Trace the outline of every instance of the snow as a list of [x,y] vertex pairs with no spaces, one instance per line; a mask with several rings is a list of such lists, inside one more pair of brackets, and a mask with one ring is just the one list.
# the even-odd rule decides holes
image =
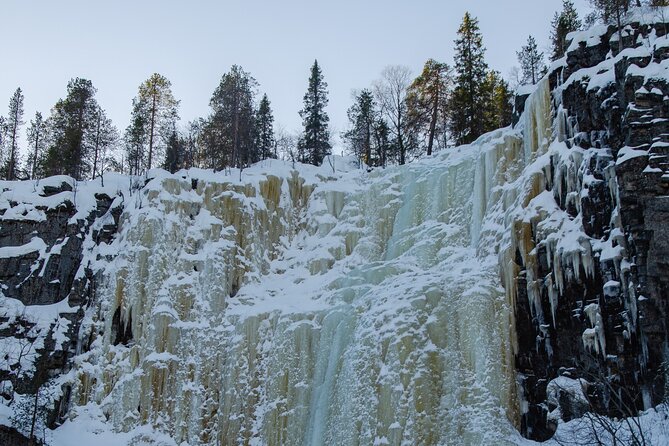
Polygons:
[[[172,174],[158,168],[137,179],[108,173],[101,182],[75,183],[65,176],[34,182],[0,182],[0,206],[5,218],[44,221],[46,213],[61,206],[75,206],[73,221],[87,217],[96,205],[95,194],[105,193],[123,208],[118,236],[109,244],[96,245],[89,234],[111,218],[102,216],[84,235],[84,264],[103,276],[78,336],[92,341],[90,352],[79,352],[68,378],[76,402],[65,424],[51,433],[53,446],[80,444],[157,444],[185,446],[234,442],[256,445],[305,444],[414,444],[417,438],[457,439],[470,444],[529,444],[514,428],[526,403],[518,400],[514,360],[513,307],[517,297],[517,252],[523,259],[530,310],[546,332],[556,324],[556,310],[568,279],[593,276],[596,262],[612,261],[618,274],[630,266],[622,246],[625,237],[614,216],[610,236],[595,241],[585,233],[580,206],[589,186],[599,181],[586,169],[595,152],[565,143],[579,129],[554,121],[553,108],[548,78],[521,90],[529,94],[519,126],[487,133],[470,145],[449,149],[407,165],[366,171],[351,157],[330,157],[319,167],[268,159],[242,171],[183,170]],[[62,342],[69,322],[62,315],[79,310],[63,302],[48,307],[27,306],[3,296],[0,308],[8,318],[30,317],[42,331],[54,326],[57,342]],[[614,81],[614,64],[623,57],[643,57],[652,51],[644,44],[572,75],[561,87],[585,81],[588,90],[601,90]],[[600,306],[591,300],[583,305],[588,324],[581,337],[584,346],[603,356],[607,353]],[[35,237],[23,246],[0,248],[0,259],[38,252],[41,257],[59,253],[65,239],[48,250],[43,241]],[[582,381],[560,376],[548,384],[549,403],[557,401],[557,391],[566,389],[575,401],[586,404]],[[606,169],[606,180],[615,202],[615,166],[648,153],[645,149],[624,147]],[[572,46],[599,44],[605,26],[571,35]],[[605,297],[617,298],[622,283],[611,276],[603,287]],[[647,77],[665,75],[666,69],[630,67],[631,71]],[[44,197],[44,187],[71,184],[73,191]],[[113,345],[118,328],[133,333],[129,344]],[[551,315],[543,315],[541,287],[548,291]],[[538,275],[543,261],[554,271],[545,278]],[[574,206],[576,217],[561,209],[564,201]],[[559,422],[559,430],[566,435],[574,424]],[[666,38],[654,38],[650,45],[666,45]],[[120,313],[120,328],[111,322]],[[558,107],[558,119],[567,113]],[[549,414],[557,422],[561,413]]]
[[12,246],[4,247],[0,248],[0,258],[10,258],[24,256],[33,252],[38,252],[42,253],[45,252],[46,245],[42,239],[38,237],[33,237],[29,243],[19,246]]

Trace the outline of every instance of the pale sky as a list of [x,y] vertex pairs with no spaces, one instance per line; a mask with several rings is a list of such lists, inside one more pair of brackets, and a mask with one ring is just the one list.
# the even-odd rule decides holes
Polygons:
[[[301,129],[301,120],[298,116],[312,63],[317,58],[329,87],[329,112],[333,133],[340,133],[347,125],[346,110],[351,105],[351,90],[369,87],[386,65],[407,64],[417,76],[428,57],[453,64],[453,42],[466,9],[479,19],[489,65],[506,76],[516,63],[516,53],[531,33],[548,54],[549,25],[554,12],[561,8],[562,0],[406,0],[333,0],[326,2],[314,0],[196,0],[186,1],[160,0],[122,0],[104,1],[78,0],[0,0],[0,40],[3,44],[0,67],[0,114],[6,115],[10,96],[19,85],[25,94],[25,119],[27,123],[38,110],[46,116],[57,100],[65,96],[67,82],[75,76],[90,79],[98,90],[97,99],[122,133],[129,121],[131,103],[139,84],[156,71],[171,80],[175,97],[181,101],[181,124],[209,113],[208,102],[222,75],[236,63],[252,74],[260,84],[259,92],[268,94],[278,124],[289,130]],[[574,0],[583,17],[588,9],[586,0]]]

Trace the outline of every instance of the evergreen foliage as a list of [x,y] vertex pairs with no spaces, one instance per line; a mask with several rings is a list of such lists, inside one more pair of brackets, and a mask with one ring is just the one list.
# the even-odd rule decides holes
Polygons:
[[374,127],[377,117],[376,104],[372,93],[369,89],[365,89],[356,95],[354,104],[348,109],[347,113],[350,125],[350,129],[343,134],[343,138],[347,143],[349,151],[353,154],[363,163],[369,166],[374,165],[378,160],[372,160],[372,151]]
[[517,54],[518,59],[521,67],[522,75],[522,83],[534,85],[546,74],[547,68],[544,59],[544,53],[539,51],[536,41],[533,36],[529,36],[527,42]]
[[408,89],[407,98],[408,119],[409,125],[415,133],[423,135],[427,142],[426,152],[428,156],[432,154],[435,138],[439,130],[445,130],[446,126],[442,124],[447,116],[447,102],[451,80],[450,67],[446,64],[429,59],[425,64],[421,75],[415,79]]
[[512,122],[513,106],[512,107],[513,94],[508,83],[504,80],[499,72],[492,70],[487,73],[482,87],[482,91],[485,101],[488,105],[485,115],[485,132],[509,126]]
[[255,130],[254,134],[255,140],[255,150],[261,160],[277,157],[276,150],[273,126],[274,120],[271,104],[266,94],[264,94],[259,104],[255,119]]
[[46,152],[48,145],[48,132],[47,123],[40,112],[36,112],[34,119],[30,121],[30,125],[27,130],[27,140],[29,147],[28,171],[31,179],[36,179],[44,176],[44,167]]
[[473,17],[467,12],[458,31],[458,37],[455,42],[455,86],[450,101],[449,107],[451,111],[449,119],[451,135],[457,145],[472,143],[479,136],[484,133],[485,125],[485,110],[486,106],[482,92],[482,88],[488,68],[484,58],[485,50],[477,19]]
[[141,103],[135,98],[133,101],[133,110],[131,116],[131,124],[126,128],[124,136],[124,141],[126,153],[126,159],[129,175],[140,175],[145,169],[145,147],[147,143],[145,114],[141,110]]
[[185,149],[183,140],[175,129],[170,134],[167,144],[165,161],[163,167],[171,173],[174,173],[183,167],[185,163]]
[[299,113],[303,121],[303,133],[298,143],[298,149],[300,161],[316,165],[320,165],[325,157],[331,153],[330,133],[328,128],[329,118],[325,109],[328,104],[328,96],[327,84],[324,80],[321,68],[316,60],[312,66],[308,83],[308,88],[303,98],[303,108]]
[[133,100],[133,107],[131,123],[126,132],[126,147],[131,173],[138,174],[146,169],[150,169],[156,164],[160,164],[170,132],[178,118],[178,108],[179,102],[174,97],[171,90],[171,82],[165,77],[155,72],[153,75],[139,86],[137,95]]
[[208,120],[205,131],[205,166],[217,170],[222,170],[228,167],[235,167],[242,168],[259,160],[259,156],[253,145],[253,134],[255,119],[255,113],[253,105],[255,90],[258,84],[253,77],[239,66],[233,65],[230,71],[223,76],[210,101],[212,113]]
[[571,32],[577,31],[581,28],[582,24],[577,11],[572,0],[563,0],[563,4],[562,11],[555,13],[551,23],[551,33],[550,37],[552,49],[551,62],[561,58],[565,55],[566,45],[566,36]]
[[51,136],[45,162],[46,175],[67,174],[79,180],[88,178],[91,170],[90,158],[92,151],[90,133],[95,127],[95,118],[98,106],[95,96],[96,90],[89,79],[75,78],[68,83],[66,98],[59,100],[53,108],[49,119]]
[[8,117],[5,124],[6,128],[6,159],[2,169],[4,178],[8,180],[16,180],[19,167],[19,144],[20,127],[24,124],[23,117],[24,110],[23,107],[24,97],[21,88],[17,88],[10,100]]

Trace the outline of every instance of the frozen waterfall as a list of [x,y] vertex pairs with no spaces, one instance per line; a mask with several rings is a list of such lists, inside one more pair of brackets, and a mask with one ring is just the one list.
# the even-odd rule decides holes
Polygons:
[[341,157],[319,168],[269,161],[235,175],[194,170],[171,175],[162,172],[126,200],[118,237],[112,242],[119,255],[109,262],[79,338],[90,349],[78,357],[73,374],[72,419],[95,405],[118,431],[128,432],[144,424],[169,435],[179,445],[406,445],[513,444],[521,408],[514,371],[513,290],[502,288],[503,278],[516,273],[506,260],[522,242],[523,229],[516,213],[544,190],[546,175],[532,164],[546,151],[552,127],[548,83],[545,79],[527,102],[523,123],[516,129],[504,129],[485,135],[473,144],[446,151],[405,166],[363,172]]

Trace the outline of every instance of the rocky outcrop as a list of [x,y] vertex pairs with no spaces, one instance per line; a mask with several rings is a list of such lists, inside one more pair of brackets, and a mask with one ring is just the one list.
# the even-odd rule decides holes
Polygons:
[[[4,311],[0,315],[0,331],[4,360],[0,369],[0,380],[5,398],[14,398],[13,394],[33,394],[50,378],[67,371],[77,348],[79,327],[86,307],[94,295],[97,272],[91,268],[85,254],[93,246],[109,242],[116,232],[121,207],[109,193],[95,193],[82,204],[82,199],[73,188],[74,180],[66,177],[57,177],[38,183],[4,183],[0,200],[0,280]],[[58,417],[55,410],[49,418],[54,423]]]
[[[594,411],[614,417],[624,417],[658,404],[664,397],[669,289],[669,154],[669,85],[664,74],[669,43],[665,37],[667,24],[650,22],[632,19],[620,33],[613,27],[601,27],[575,35],[563,64],[550,74],[557,138],[570,148],[569,163],[553,157],[547,183],[561,209],[575,221],[582,222],[584,252],[582,262],[559,264],[543,261],[531,266],[518,254],[516,261],[520,273],[517,277],[518,296],[515,312],[519,346],[516,363],[527,406],[522,422],[523,435],[542,441],[552,436],[557,423],[581,416],[584,411]],[[579,383],[586,405],[576,409],[580,399],[566,389],[558,389],[556,398],[549,390],[557,378],[567,378]],[[551,245],[534,232],[532,243],[537,247],[539,259],[551,259],[545,252]],[[539,291],[541,312],[534,310],[530,291],[534,285]],[[555,288],[557,270],[565,278],[563,286]],[[618,42],[622,35],[622,52]]]

